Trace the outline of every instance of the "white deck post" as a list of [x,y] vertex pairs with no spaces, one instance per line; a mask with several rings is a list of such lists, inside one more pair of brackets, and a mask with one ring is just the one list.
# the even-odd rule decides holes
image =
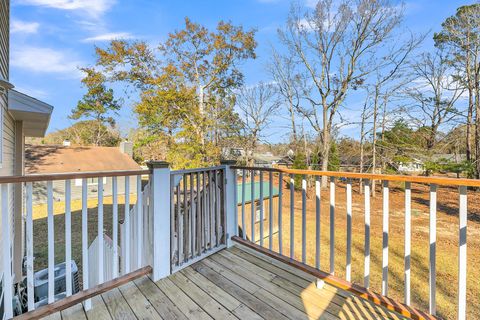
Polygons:
[[227,247],[231,247],[233,245],[233,241],[230,239],[237,234],[238,226],[236,223],[235,215],[237,214],[237,203],[235,203],[236,196],[235,195],[236,176],[234,170],[230,167],[236,164],[236,161],[232,160],[222,160],[220,164],[225,166],[225,180],[226,182],[224,195],[225,197],[224,201],[225,205],[226,225],[226,231]]
[[169,163],[164,161],[149,161],[148,166],[151,171],[150,177],[151,193],[151,210],[153,210],[153,280],[157,281],[171,274],[171,260],[170,243],[171,239],[170,220],[170,180],[170,172]]

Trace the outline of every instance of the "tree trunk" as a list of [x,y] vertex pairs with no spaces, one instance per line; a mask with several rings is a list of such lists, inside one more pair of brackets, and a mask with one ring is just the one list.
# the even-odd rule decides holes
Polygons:
[[[328,171],[329,156],[330,146],[330,134],[329,129],[325,125],[322,134],[322,148],[321,153],[322,159],[321,170],[324,171]],[[322,176],[322,179],[321,184],[322,188],[326,188],[328,184],[328,177],[326,176]]]
[[[480,179],[480,110],[479,91],[480,90],[476,89],[475,96],[475,170],[475,175],[476,179]],[[477,81],[476,86],[478,83]]]
[[472,156],[471,149],[472,151],[471,142],[471,131],[473,115],[473,109],[474,105],[473,100],[473,91],[470,87],[468,90],[469,96],[469,100],[467,116],[466,137],[466,157],[468,161],[472,161]]
[[[378,88],[376,88],[374,100],[373,118],[372,141],[372,173],[375,174],[377,169],[376,166],[376,148],[377,138],[376,133],[377,127],[378,105],[378,94],[379,96]],[[376,181],[372,179],[371,184],[371,194],[374,198],[375,196],[375,187]]]
[[[359,166],[360,164],[359,171],[361,173],[363,173],[364,159],[364,150],[365,140],[364,138],[365,134],[366,108],[366,104],[365,106],[362,115],[361,122],[360,143],[360,161]],[[359,193],[363,195],[363,179],[359,179]]]
[[[204,92],[204,88],[201,84],[199,87],[198,93],[199,103],[199,112],[202,119],[203,120],[205,114]],[[204,156],[204,160],[206,160],[207,154],[206,156],[205,139],[205,134],[203,125],[203,121],[202,122],[199,126],[200,132],[200,141],[202,149],[202,153]]]

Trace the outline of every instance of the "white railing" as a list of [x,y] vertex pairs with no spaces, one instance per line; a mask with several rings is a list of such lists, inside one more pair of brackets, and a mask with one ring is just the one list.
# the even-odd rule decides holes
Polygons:
[[[120,223],[121,233],[121,268],[124,274],[130,272],[129,271],[138,269],[144,266],[152,264],[153,220],[152,217],[152,212],[149,207],[148,203],[150,195],[150,185],[146,184],[142,192],[138,194],[142,196],[137,199],[137,204],[131,208],[128,220],[130,229],[127,233],[127,219],[125,219]],[[137,259],[128,259],[130,264],[127,268],[127,257],[134,257]],[[126,253],[127,248],[131,248],[129,254]],[[129,239],[129,245],[127,245],[127,239]],[[141,202],[140,210],[138,209]],[[136,183],[138,188],[138,183],[142,181]]]
[[[4,316],[8,319],[13,316],[13,276],[22,270],[12,270],[11,266],[12,256],[12,236],[9,216],[11,213],[7,205],[9,197],[9,185],[20,184],[24,187],[26,220],[25,221],[26,273],[27,305],[28,311],[34,310],[37,302],[34,295],[35,289],[34,271],[40,271],[34,269],[34,242],[38,241],[38,232],[34,227],[34,212],[33,201],[34,185],[42,184],[46,185],[47,239],[45,245],[48,249],[48,263],[46,267],[48,271],[48,288],[46,298],[49,304],[55,302],[55,296],[59,293],[56,284],[55,266],[60,262],[65,262],[65,282],[66,289],[65,293],[67,297],[73,295],[72,280],[72,247],[81,245],[82,252],[80,261],[76,261],[81,268],[83,282],[82,289],[85,290],[94,285],[100,284],[110,280],[110,276],[106,276],[105,269],[112,268],[111,278],[119,277],[118,264],[118,216],[126,212],[119,212],[117,188],[117,181],[119,177],[125,180],[125,184],[129,185],[131,176],[137,176],[137,197],[142,204],[141,179],[142,175],[149,174],[150,170],[138,170],[139,171],[103,172],[41,175],[0,177],[2,206],[2,255],[4,280],[3,285]],[[81,213],[75,213],[81,216],[81,226],[74,226],[75,230],[72,230],[72,201],[71,196],[73,179],[82,179]],[[105,210],[103,189],[104,177],[113,184],[112,204],[111,209],[112,229],[111,234],[106,234],[104,229],[105,223]],[[91,214],[97,215],[97,235],[96,240],[92,245],[97,246],[95,253],[95,265],[89,268],[89,251],[91,227],[88,222]],[[87,179],[97,178],[98,182],[97,202],[93,208],[89,207],[88,198]],[[53,196],[54,190],[54,182],[65,181],[65,194],[61,202],[56,202]],[[61,258],[55,256],[55,241],[57,233],[63,233],[65,256]],[[63,207],[65,230],[60,230],[54,221],[59,218],[54,218],[54,205]],[[111,238],[111,244],[112,254],[106,256],[104,234]],[[81,232],[81,244],[72,242],[72,232]],[[125,210],[130,208],[129,202],[130,192],[126,192]],[[135,234],[143,230],[142,221],[139,221]],[[138,262],[143,256],[137,255],[132,258]],[[85,301],[85,308],[90,308],[90,300]],[[127,250],[127,260],[131,255],[131,251]],[[96,279],[95,283],[91,284],[89,279]],[[111,261],[105,261],[106,257],[110,257]],[[140,243],[137,248],[142,248]]]
[[225,247],[226,243],[224,187],[224,166],[199,169],[171,171],[171,260],[173,272],[181,269]]
[[[325,176],[330,177],[329,188],[329,274],[334,276],[337,253],[335,242],[338,237],[335,231],[336,206],[337,180],[342,180],[342,186],[345,191],[346,230],[345,281],[352,282],[352,183],[354,179],[363,180],[364,209],[364,251],[363,288],[370,289],[371,253],[371,180],[382,180],[382,221],[381,286],[381,294],[388,297],[389,281],[389,231],[390,196],[389,182],[404,182],[405,211],[404,246],[404,306],[411,311],[411,235],[412,231],[411,220],[412,183],[429,185],[429,247],[428,276],[429,308],[428,313],[436,316],[437,272],[436,264],[437,256],[437,186],[457,186],[459,199],[458,215],[459,219],[458,233],[459,237],[458,253],[457,308],[458,319],[466,319],[467,257],[467,187],[480,187],[480,180],[383,175],[336,172],[326,172],[302,170],[257,168],[234,166],[235,176],[241,175],[241,205],[238,210],[240,227],[243,239],[256,243],[255,235],[254,206],[251,206],[250,221],[248,221],[245,199],[246,195],[251,192],[250,198],[254,199],[254,181],[260,184],[259,207],[261,223],[256,227],[260,229],[260,246],[265,247],[263,239],[264,220],[263,195],[263,184],[268,182],[271,189],[276,179],[279,191],[278,222],[279,227],[276,253],[284,256],[283,229],[283,214],[282,209],[283,185],[288,183],[290,187],[290,204],[289,259],[296,259],[303,264],[307,264],[307,184],[309,177],[313,177],[315,199],[314,203],[315,213],[314,256],[312,266],[320,270],[321,230],[320,226],[321,216],[321,188],[320,177]],[[296,242],[295,231],[296,216],[295,207],[295,180],[297,176],[297,181],[301,179],[301,236],[299,242]],[[273,222],[273,213],[269,212],[268,224],[270,229]],[[268,250],[272,250],[273,242],[269,232]],[[251,190],[246,190],[247,176],[250,176]],[[264,181],[264,175],[268,171],[269,178]],[[249,223],[250,233],[245,232]],[[301,251],[296,251],[298,243]],[[233,206],[237,209],[237,202]],[[272,193],[270,189],[270,202]]]
[[[110,172],[92,172],[82,173],[0,177],[2,208],[2,235],[3,299],[5,310],[3,317],[10,319],[13,315],[13,290],[12,251],[10,211],[8,207],[9,185],[22,184],[25,190],[26,280],[28,311],[36,310],[35,292],[34,243],[38,234],[34,221],[33,197],[35,185],[41,185],[46,191],[47,230],[46,234],[48,287],[46,296],[49,305],[59,298],[56,294],[55,264],[59,262],[66,262],[66,297],[76,293],[72,285],[72,260],[77,252],[71,249],[81,247],[81,255],[77,260],[83,282],[80,290],[96,290],[96,286],[149,265],[152,271],[152,279],[156,281],[231,244],[231,236],[236,234],[235,212],[227,203],[233,202],[235,180],[228,165],[192,170],[170,171],[168,162],[149,162],[149,170]],[[56,222],[61,216],[54,219],[54,207],[58,211],[58,193],[54,191],[59,181],[65,181],[61,188],[65,190],[62,211],[66,229],[60,231]],[[74,198],[72,197],[73,179],[81,179],[81,210],[75,205],[76,212],[72,212]],[[96,208],[89,208],[89,196],[88,179],[98,179]],[[65,257],[55,257],[55,240],[59,231],[64,234]],[[111,183],[111,217],[109,209],[110,204],[105,205],[104,183]],[[119,179],[124,179],[124,204],[122,208],[119,198]],[[94,238],[88,220],[93,215],[98,219]],[[72,226],[72,218],[81,216],[81,226]],[[84,300],[84,308],[91,309],[91,300]],[[148,174],[148,183],[142,188],[142,178]],[[137,183],[136,193],[131,184],[132,178]],[[111,228],[105,229],[107,219],[111,219]],[[137,201],[132,206],[132,195],[136,195]],[[72,237],[72,232],[80,232],[79,236]]]

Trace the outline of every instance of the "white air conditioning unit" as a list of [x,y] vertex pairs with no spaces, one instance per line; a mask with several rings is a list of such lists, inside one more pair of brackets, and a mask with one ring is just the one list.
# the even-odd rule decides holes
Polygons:
[[[44,269],[39,271],[34,274],[34,300],[36,303],[44,301],[48,296],[48,269]],[[54,270],[54,293],[57,301],[57,295],[63,295],[63,298],[66,294],[66,262],[55,265]],[[76,293],[80,291],[78,275],[78,268],[74,260],[71,261],[72,277],[72,294]]]

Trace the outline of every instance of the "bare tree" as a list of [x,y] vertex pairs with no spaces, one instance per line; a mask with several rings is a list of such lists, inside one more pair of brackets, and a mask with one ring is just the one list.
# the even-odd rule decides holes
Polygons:
[[435,45],[441,48],[448,48],[450,51],[450,62],[455,65],[459,72],[463,75],[461,79],[466,87],[468,94],[468,102],[466,132],[466,152],[467,160],[472,161],[472,149],[471,142],[473,118],[475,112],[475,128],[476,178],[480,178],[480,73],[480,4],[476,3],[469,5],[465,5],[458,8],[456,14],[447,18],[442,24],[442,30],[434,35]]
[[[381,141],[383,141],[384,133],[387,122],[387,118],[388,106],[391,94],[401,88],[412,79],[405,67],[408,65],[410,56],[423,40],[425,36],[416,36],[412,34],[406,41],[396,41],[386,44],[387,51],[380,61],[372,76],[373,82],[368,85],[372,102],[372,150],[372,172],[377,174],[377,143],[378,137],[377,132],[379,121],[381,115],[380,127],[381,125]],[[372,183],[372,195],[375,196],[375,179]],[[382,156],[382,170],[385,165]]]
[[436,145],[439,127],[453,119],[459,114],[454,106],[465,90],[460,82],[454,77],[452,68],[446,59],[444,54],[440,49],[432,53],[425,53],[418,62],[412,65],[412,69],[413,73],[416,78],[415,85],[408,88],[407,93],[414,103],[411,109],[411,120],[417,122],[418,126],[426,129],[426,146],[428,151],[432,150]]
[[[388,0],[344,0],[334,6],[332,0],[322,0],[317,3],[315,10],[303,13],[299,7],[293,6],[286,25],[285,29],[279,31],[280,39],[299,63],[312,84],[312,92],[304,92],[305,97],[310,103],[310,108],[302,107],[297,110],[305,116],[315,131],[319,134],[322,145],[320,151],[322,160],[321,165],[321,170],[327,170],[328,166],[331,140],[331,133],[335,118],[350,89],[355,89],[364,82],[366,77],[376,68],[375,57],[379,46],[390,37],[394,28],[398,26],[401,20],[401,10],[391,5]],[[327,179],[326,175],[322,179],[322,187],[327,185]]]
[[251,155],[256,149],[260,141],[264,136],[264,130],[271,122],[273,116],[274,116],[280,105],[279,101],[276,95],[276,89],[274,85],[261,82],[258,85],[250,87],[243,86],[237,96],[237,105],[240,111],[240,115],[244,123],[244,132],[247,139],[246,158],[247,163],[251,165]]
[[[360,129],[360,153],[359,170],[360,174],[364,172],[365,160],[365,148],[366,138],[369,132],[371,132],[367,129],[367,125],[368,119],[373,115],[370,107],[369,109],[370,97],[367,93],[365,101],[363,105],[361,116]],[[359,190],[360,194],[364,193],[363,192],[363,181],[364,180],[360,179]]]
[[297,72],[297,65],[292,56],[288,54],[282,55],[278,53],[274,48],[272,51],[272,61],[268,66],[268,70],[277,87],[279,93],[286,104],[287,109],[291,126],[292,134],[291,139],[296,150],[299,142],[299,138],[297,130],[296,115],[297,110],[300,108],[301,96],[303,83],[301,75]]

